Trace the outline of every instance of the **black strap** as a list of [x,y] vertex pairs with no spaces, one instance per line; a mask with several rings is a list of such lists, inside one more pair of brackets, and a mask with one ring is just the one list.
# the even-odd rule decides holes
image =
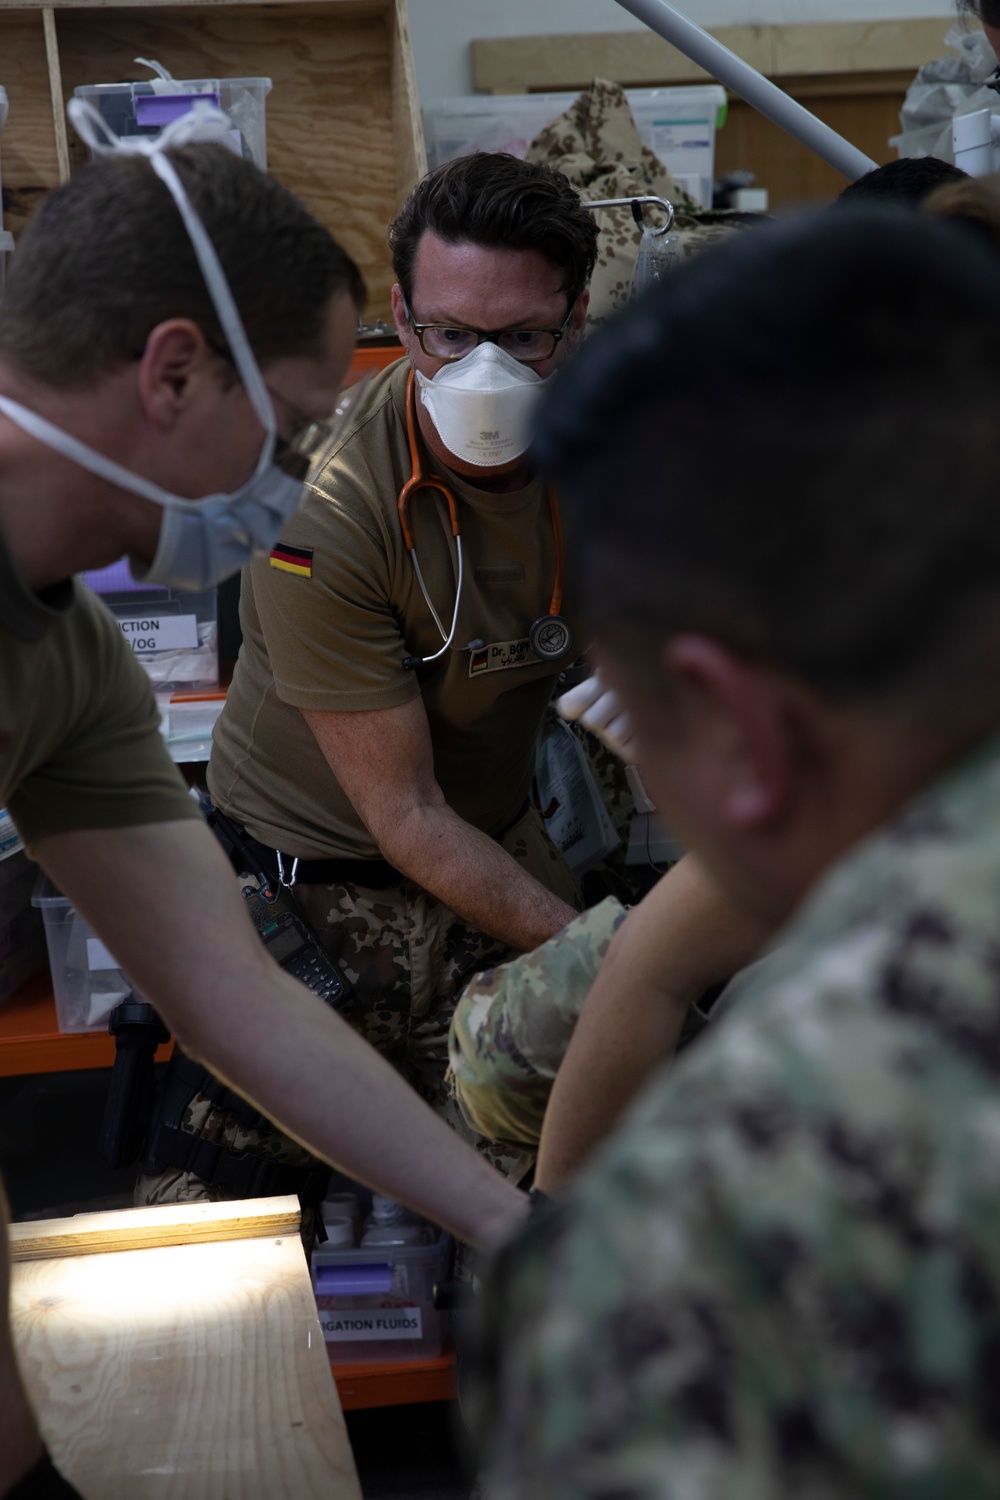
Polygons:
[[266,1197],[294,1192],[306,1206],[322,1202],[332,1172],[324,1165],[297,1167],[262,1157],[250,1147],[239,1153],[221,1143],[207,1140],[162,1122],[158,1127],[152,1145],[159,1168],[173,1167],[193,1174],[209,1187],[226,1187],[238,1198]]
[[[407,878],[383,859],[369,860],[344,858],[314,859],[298,858],[295,876],[296,883],[311,885],[353,884],[372,889],[384,890],[402,883]],[[277,880],[280,876],[277,852],[254,838],[239,823],[235,824],[247,846],[267,873]],[[287,880],[297,857],[281,851],[281,858]]]
[[63,1477],[53,1465],[50,1455],[46,1452],[26,1475],[4,1494],[3,1500],[82,1500],[80,1492]]
[[[401,884],[408,878],[384,859],[368,860],[346,858],[306,859],[281,851],[281,859],[287,879],[297,858],[295,883],[307,885],[337,885],[350,884],[371,889],[384,890]],[[242,840],[266,873],[277,881],[280,877],[277,852],[253,837],[236,819],[230,818]],[[498,842],[524,817],[530,806],[530,799],[525,799],[513,818],[491,837]]]

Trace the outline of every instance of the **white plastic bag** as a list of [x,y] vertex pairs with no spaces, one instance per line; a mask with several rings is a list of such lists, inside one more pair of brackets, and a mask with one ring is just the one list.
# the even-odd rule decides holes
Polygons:
[[967,31],[963,23],[957,21],[945,34],[944,43],[956,51],[921,66],[909,88],[900,114],[901,134],[890,139],[900,157],[932,156],[953,163],[951,123],[955,117],[986,108],[1000,114],[1000,98],[994,90],[984,87],[997,69],[997,59],[983,31]]
[[674,231],[663,234],[656,234],[647,227],[643,228],[633,274],[633,291],[635,295],[641,294],[645,289],[663,279],[677,269],[681,260],[680,236]]

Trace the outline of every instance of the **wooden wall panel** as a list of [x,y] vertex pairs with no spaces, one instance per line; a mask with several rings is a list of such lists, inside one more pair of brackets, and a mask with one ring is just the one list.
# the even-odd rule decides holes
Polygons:
[[[758,185],[769,189],[772,210],[831,199],[843,189],[847,181],[826,163],[744,102],[731,96],[726,124],[716,137],[716,175],[741,167],[754,171]],[[909,79],[906,74],[876,83],[862,75],[858,78],[810,79],[808,85],[793,85],[787,90],[823,120],[879,164],[894,160],[897,152],[888,144],[890,136],[899,133],[899,112]]]
[[[713,29],[712,34],[797,99],[879,164],[896,159],[888,139],[899,132],[899,109],[918,65],[947,52],[943,38],[954,18],[943,15],[937,18],[773,25]],[[650,31],[493,39],[472,42],[475,86],[495,94],[585,89],[594,77],[612,78],[626,87],[690,84],[708,77],[675,48]],[[748,168],[769,191],[772,208],[832,198],[845,186],[840,174],[732,94],[727,123],[716,139],[716,172]]]
[[[709,76],[676,48],[648,29],[640,31],[521,37],[475,40],[471,44],[474,86],[491,93],[545,92],[586,86],[596,76],[611,78],[628,87],[705,82]],[[944,37],[955,18],[944,13],[936,18],[710,28],[711,34],[755,68],[770,77],[907,69],[912,74],[919,65],[945,52]]]

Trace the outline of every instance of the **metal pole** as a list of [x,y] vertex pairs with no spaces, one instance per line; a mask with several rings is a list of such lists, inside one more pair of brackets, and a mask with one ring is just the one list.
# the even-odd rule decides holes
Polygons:
[[852,181],[874,169],[877,164],[703,29],[691,21],[666,0],[616,0],[619,4],[736,94]]

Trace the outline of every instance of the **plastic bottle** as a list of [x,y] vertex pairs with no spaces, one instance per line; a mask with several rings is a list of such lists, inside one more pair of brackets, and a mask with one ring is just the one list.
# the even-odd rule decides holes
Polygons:
[[424,1227],[412,1213],[396,1202],[377,1194],[373,1194],[372,1213],[367,1221],[361,1243],[362,1248],[418,1245],[426,1242]]

